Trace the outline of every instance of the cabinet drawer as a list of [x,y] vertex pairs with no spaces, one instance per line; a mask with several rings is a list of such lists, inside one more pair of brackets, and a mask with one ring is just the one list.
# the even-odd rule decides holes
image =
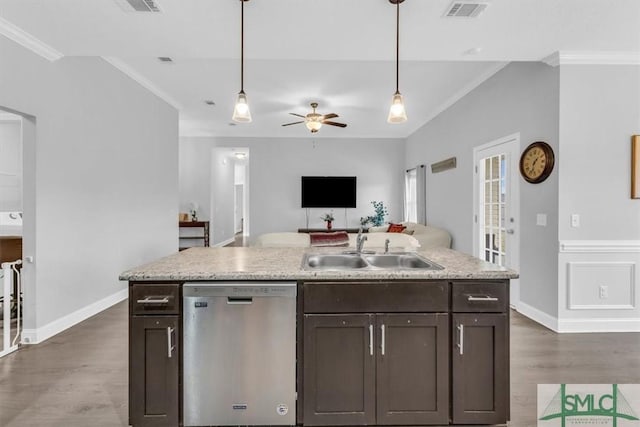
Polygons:
[[131,314],[136,315],[180,314],[180,284],[133,284],[130,289],[130,302]]
[[506,312],[508,305],[508,291],[509,283],[508,282],[456,282],[452,283],[452,312]]
[[405,282],[371,283],[333,283],[325,282],[304,284],[304,304],[303,308],[305,313],[361,313],[384,312],[444,312],[448,311],[449,302],[446,282],[432,281],[434,282]]

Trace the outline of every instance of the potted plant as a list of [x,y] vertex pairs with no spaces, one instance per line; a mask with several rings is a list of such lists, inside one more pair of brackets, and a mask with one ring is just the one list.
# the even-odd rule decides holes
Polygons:
[[332,221],[334,221],[334,217],[332,213],[325,213],[322,217],[321,215],[321,219],[326,222],[327,230],[331,230],[332,228]]
[[372,201],[371,204],[373,205],[375,214],[370,216],[360,218],[360,222],[363,227],[368,224],[372,224],[374,226],[380,226],[384,224],[385,216],[388,215],[388,210],[384,205],[382,201]]

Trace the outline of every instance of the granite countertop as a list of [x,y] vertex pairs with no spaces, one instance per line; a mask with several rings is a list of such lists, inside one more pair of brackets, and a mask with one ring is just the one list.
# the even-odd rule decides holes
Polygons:
[[444,270],[372,270],[310,271],[302,269],[302,260],[305,253],[339,253],[345,248],[274,248],[240,247],[210,248],[199,247],[182,251],[141,266],[123,272],[120,276],[120,280],[138,281],[174,281],[223,280],[301,280],[416,279],[510,279],[519,277],[517,272],[482,261],[469,255],[449,249],[439,248],[416,251],[422,256],[444,267]]

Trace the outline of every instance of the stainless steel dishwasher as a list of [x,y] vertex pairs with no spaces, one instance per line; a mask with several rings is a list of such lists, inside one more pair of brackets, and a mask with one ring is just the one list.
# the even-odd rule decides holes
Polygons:
[[194,282],[185,284],[183,290],[183,301],[184,331],[183,340],[184,426],[265,425],[295,425],[296,282],[214,282],[208,283]]

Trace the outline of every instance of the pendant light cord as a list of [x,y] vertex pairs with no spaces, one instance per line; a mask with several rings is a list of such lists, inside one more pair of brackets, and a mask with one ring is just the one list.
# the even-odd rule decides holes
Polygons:
[[241,89],[240,93],[244,93],[243,87],[244,75],[244,6],[245,0],[240,0],[241,2]]
[[399,92],[399,23],[400,15],[399,13],[400,1],[396,1],[397,11],[397,20],[396,25],[397,23],[396,40],[396,94],[400,93]]

